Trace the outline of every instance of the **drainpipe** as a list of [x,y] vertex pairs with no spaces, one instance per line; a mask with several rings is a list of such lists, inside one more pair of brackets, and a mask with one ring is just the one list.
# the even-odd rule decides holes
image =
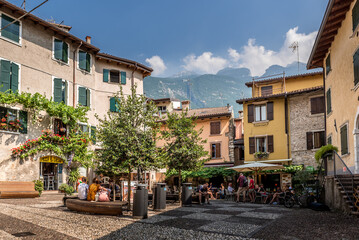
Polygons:
[[75,96],[76,90],[76,64],[77,60],[76,57],[77,56],[76,54],[81,46],[82,46],[82,42],[79,43],[81,44],[77,47],[73,53],[73,107],[76,107],[76,94]]
[[324,121],[325,143],[326,145],[327,143],[327,122],[326,124],[327,116],[327,109],[326,92],[325,75],[324,68],[322,68],[323,76],[323,88],[325,104]]
[[287,92],[285,95],[285,132],[287,135],[287,157],[289,160],[290,156],[290,146],[289,139],[290,141],[289,136],[289,128],[288,123],[289,125],[288,116],[288,101]]
[[132,70],[131,79],[131,89],[134,85],[134,72],[137,70],[138,66],[137,68],[137,63],[135,63],[135,67],[133,71]]

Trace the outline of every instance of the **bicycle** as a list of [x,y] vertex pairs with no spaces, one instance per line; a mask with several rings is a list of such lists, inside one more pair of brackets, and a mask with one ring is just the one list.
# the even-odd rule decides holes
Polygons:
[[288,208],[292,208],[293,206],[297,204],[298,205],[301,207],[307,207],[312,203],[316,201],[316,199],[313,193],[309,191],[308,190],[308,189],[303,186],[304,190],[304,193],[302,194],[295,194],[293,190],[290,192],[286,194],[284,201],[284,206]]

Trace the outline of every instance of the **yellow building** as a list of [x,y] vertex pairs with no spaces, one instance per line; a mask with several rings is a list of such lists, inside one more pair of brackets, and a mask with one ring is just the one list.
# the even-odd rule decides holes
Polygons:
[[[314,156],[314,151],[324,144],[324,105],[322,72],[314,72],[305,74],[290,76],[286,76],[282,73],[279,77],[265,78],[259,78],[255,79],[251,82],[246,83],[247,87],[252,87],[252,98],[237,100],[237,103],[243,104],[243,118],[245,157],[244,162],[257,161],[287,165],[293,164],[297,165],[302,164],[309,166],[315,165]],[[277,176],[281,183],[287,183],[291,180],[287,173]]]
[[359,26],[359,1],[338,1],[330,0],[329,2],[307,65],[309,69],[320,67],[325,68],[325,81],[324,83],[326,95],[326,132],[327,142],[339,147],[339,155],[353,173],[359,173],[359,89],[359,38],[358,34]]

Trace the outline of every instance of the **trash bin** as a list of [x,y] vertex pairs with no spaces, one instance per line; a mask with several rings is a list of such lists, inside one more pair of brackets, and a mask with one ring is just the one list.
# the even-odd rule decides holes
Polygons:
[[154,211],[158,211],[166,209],[166,184],[164,183],[157,183],[154,189],[153,194],[154,192],[153,199],[153,207]]
[[148,216],[148,195],[147,184],[137,184],[136,188],[134,191],[133,211],[133,218],[140,219],[147,218]]
[[192,194],[193,192],[192,187],[192,183],[183,183],[182,186],[182,206],[191,206],[192,202]]

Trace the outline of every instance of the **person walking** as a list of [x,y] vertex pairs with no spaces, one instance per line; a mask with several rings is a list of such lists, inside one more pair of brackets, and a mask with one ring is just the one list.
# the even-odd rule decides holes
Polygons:
[[239,202],[240,194],[243,194],[243,202],[246,202],[246,191],[248,186],[248,182],[246,178],[243,174],[244,173],[240,173],[240,175],[238,179],[237,178],[237,183],[239,183],[239,187],[237,193],[237,202]]
[[252,176],[248,176],[248,194],[251,202],[254,203],[255,201],[255,189],[254,178],[253,180]]

